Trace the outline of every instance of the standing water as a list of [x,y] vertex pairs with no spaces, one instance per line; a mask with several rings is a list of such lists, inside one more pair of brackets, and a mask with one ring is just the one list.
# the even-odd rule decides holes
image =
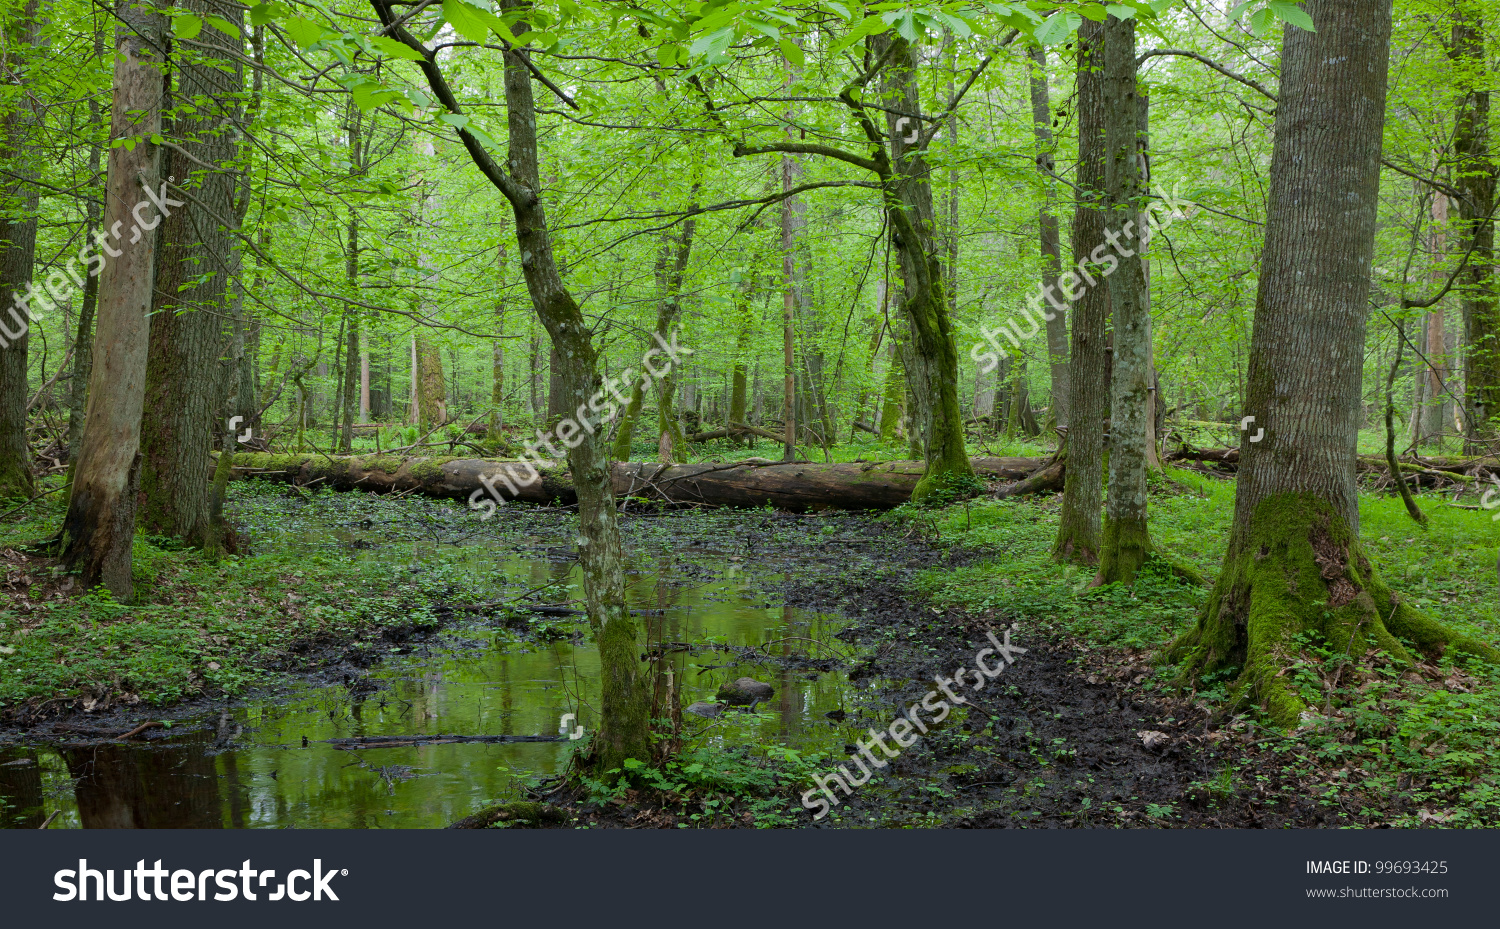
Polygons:
[[[442,631],[417,636],[366,672],[336,673],[181,720],[144,742],[44,742],[0,746],[0,824],[34,829],[53,816],[52,828],[430,828],[444,826],[491,803],[524,797],[525,781],[561,773],[595,726],[600,663],[584,617],[564,611],[582,602],[581,574],[573,558],[571,516],[529,522],[522,538],[473,537],[474,516],[424,501],[383,501],[426,509],[425,541],[391,540],[403,533],[371,523],[280,513],[277,526],[252,532],[253,544],[348,552],[348,558],[411,560],[413,572],[441,563],[489,573],[508,600],[552,604],[550,612],[458,611]],[[842,653],[838,618],[802,613],[766,594],[779,581],[778,566],[728,554],[719,523],[716,538],[683,537],[668,551],[627,550],[628,601],[645,631],[645,647],[669,666],[680,705],[713,700],[720,684],[746,676],[775,687],[774,697],[747,713],[732,709],[713,719],[684,713],[683,731],[692,743],[727,747],[779,744],[803,750],[836,752],[851,735],[829,716],[841,718],[849,683],[829,658]]]

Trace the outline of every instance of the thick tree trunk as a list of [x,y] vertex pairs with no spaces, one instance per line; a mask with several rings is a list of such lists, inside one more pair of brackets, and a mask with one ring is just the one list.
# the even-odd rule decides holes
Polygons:
[[1151,329],[1144,268],[1143,188],[1139,157],[1139,98],[1137,88],[1134,18],[1119,19],[1111,15],[1104,20],[1104,108],[1106,116],[1106,182],[1110,224],[1125,235],[1119,249],[1119,267],[1106,279],[1113,317],[1113,341],[1108,490],[1097,583],[1133,583],[1136,573],[1152,552],[1147,523],[1147,457],[1150,439]]
[[[138,220],[131,211],[146,199],[142,184],[160,190],[159,148],[147,140],[160,131],[163,25],[161,15],[149,4],[122,0],[118,6],[111,111],[111,139],[137,138],[134,147],[110,147],[104,227],[107,236],[118,227],[123,233],[115,241],[121,254],[107,261],[101,273],[93,369],[86,411],[86,424],[62,535],[63,560],[80,574],[85,588],[104,585],[118,601],[132,600],[131,549],[135,527],[135,495],[138,485],[142,411],[144,400],[156,253],[155,236],[143,233],[133,244],[125,237]],[[150,216],[149,205],[139,211]]]
[[414,334],[412,342],[412,399],[413,413],[411,420],[424,433],[447,422],[446,403],[446,389],[440,349],[425,336]]
[[[1038,215],[1043,292],[1056,292],[1061,264],[1060,234],[1055,187],[1052,178],[1055,171],[1055,143],[1051,125],[1053,117],[1050,106],[1046,52],[1039,46],[1032,46],[1029,53],[1031,58],[1030,89],[1033,119],[1033,132],[1037,148],[1037,162],[1046,190],[1045,202]],[[1069,422],[1069,369],[1068,322],[1066,314],[1058,312],[1045,320],[1051,385],[1050,405],[1056,427],[1067,427]]]
[[[174,88],[167,104],[182,108],[165,132],[187,155],[169,149],[163,154],[170,187],[185,203],[163,222],[157,261],[141,439],[142,463],[138,520],[147,531],[203,547],[209,532],[209,454],[227,424],[217,421],[222,408],[224,382],[219,361],[225,347],[228,282],[225,264],[231,245],[229,223],[234,213],[234,178],[224,171],[201,167],[227,165],[235,159],[242,82],[235,41],[217,29],[204,29],[192,51],[173,63]],[[186,7],[201,16],[217,15],[234,20],[240,16],[223,0],[186,0]]]
[[[1066,440],[1067,469],[1059,529],[1054,551],[1058,558],[1088,564],[1096,562],[1101,545],[1100,513],[1103,491],[1103,425],[1108,412],[1106,328],[1109,310],[1108,287],[1090,287],[1072,304],[1069,364],[1070,404]],[[1073,256],[1076,263],[1088,264],[1090,255],[1105,242],[1104,188],[1105,184],[1104,90],[1102,77],[1104,25],[1085,19],[1078,32],[1077,109],[1079,132],[1078,194],[1073,221]]]
[[938,253],[930,168],[923,151],[909,140],[922,112],[914,49],[902,38],[883,34],[870,37],[872,52],[883,54],[889,42],[895,45],[881,79],[891,151],[889,179],[883,184],[886,214],[901,267],[903,282],[902,313],[909,326],[909,339],[902,343],[902,358],[928,473],[913,494],[916,501],[944,488],[960,489],[975,478],[966,450],[958,387],[958,359],[944,287],[946,276]]
[[36,243],[38,192],[30,180],[34,175],[32,131],[37,119],[28,100],[29,92],[21,83],[30,68],[24,58],[38,40],[38,0],[27,0],[20,16],[3,25],[5,46],[0,47],[0,60],[7,83],[16,82],[0,119],[0,160],[9,171],[0,181],[0,301],[0,404],[0,499],[32,497],[35,489],[27,431],[29,325],[33,314],[38,318],[47,301],[34,297],[35,307],[13,298],[31,288]]
[[1464,94],[1459,104],[1454,135],[1455,169],[1454,183],[1459,192],[1459,248],[1471,255],[1460,278],[1466,350],[1464,359],[1466,452],[1480,451],[1477,439],[1494,437],[1489,418],[1500,412],[1500,305],[1494,290],[1494,224],[1492,214],[1496,192],[1496,167],[1490,145],[1490,108],[1483,23],[1475,4],[1468,0],[1455,4],[1450,56],[1454,61],[1457,85]]
[[1198,626],[1177,642],[1171,652],[1196,673],[1238,666],[1240,693],[1260,703],[1281,726],[1294,726],[1307,708],[1284,674],[1300,649],[1296,636],[1310,631],[1335,651],[1355,655],[1380,647],[1399,660],[1410,656],[1398,636],[1433,654],[1450,645],[1495,658],[1496,650],[1453,634],[1416,611],[1386,585],[1360,546],[1355,474],[1368,291],[1377,215],[1392,0],[1309,0],[1305,7],[1318,27],[1315,33],[1286,26],[1262,268],[1252,334],[1246,411],[1266,433],[1258,444],[1243,436],[1234,519],[1223,568]]

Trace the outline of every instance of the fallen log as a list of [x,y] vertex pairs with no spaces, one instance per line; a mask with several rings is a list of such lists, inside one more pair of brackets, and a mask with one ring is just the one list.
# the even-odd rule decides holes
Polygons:
[[693,434],[686,437],[688,442],[702,442],[742,435],[753,435],[776,442],[784,442],[784,436],[779,436],[764,430],[743,424],[731,423],[727,428]]
[[377,736],[334,738],[320,741],[344,749],[360,749],[457,743],[559,742],[568,740],[568,736],[518,735],[403,735],[399,736]]
[[1047,464],[1014,484],[1003,486],[993,494],[998,499],[1030,494],[1057,493],[1064,489],[1066,459],[1062,458]]
[[[908,501],[924,470],[922,462],[779,463],[753,459],[741,462],[675,465],[623,462],[613,465],[612,482],[616,496],[683,504],[740,507],[770,506],[791,511],[890,509]],[[485,508],[489,486],[502,498],[545,504],[574,504],[576,498],[565,462],[545,461],[531,465],[520,462],[473,458],[397,458],[390,456],[356,456],[237,454],[232,476],[236,479],[260,478],[304,486],[315,482],[338,489],[412,493],[468,501],[477,508]],[[1022,480],[1046,461],[1032,458],[975,458],[972,463],[980,477],[1008,481]]]

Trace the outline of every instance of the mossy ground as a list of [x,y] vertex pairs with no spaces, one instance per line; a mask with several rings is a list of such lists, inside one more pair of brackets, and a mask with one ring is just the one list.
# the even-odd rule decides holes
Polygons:
[[[4,595],[0,597],[0,717],[13,718],[46,703],[55,711],[71,707],[167,703],[204,694],[237,693],[271,680],[271,669],[287,670],[319,661],[324,648],[343,655],[362,649],[388,650],[387,634],[438,625],[434,607],[441,603],[480,601],[491,594],[486,582],[461,565],[448,563],[439,550],[419,574],[392,562],[363,561],[294,546],[263,545],[243,557],[213,558],[139,533],[132,549],[138,603],[125,607],[102,592],[76,595],[69,578],[48,557],[25,546],[55,532],[63,514],[62,494],[53,494],[0,524],[0,557],[4,563]],[[230,511],[255,507],[258,499],[286,495],[285,486],[243,481],[231,487]],[[313,489],[313,497],[339,502],[344,495]]]
[[[1317,786],[1320,802],[1372,822],[1500,826],[1500,668],[1467,660],[1452,649],[1438,659],[1429,637],[1437,625],[1479,645],[1500,643],[1495,547],[1500,535],[1487,513],[1450,508],[1438,495],[1417,498],[1431,525],[1425,532],[1410,520],[1397,497],[1361,495],[1362,553],[1370,565],[1362,570],[1370,600],[1382,608],[1388,634],[1376,634],[1367,622],[1354,646],[1332,621],[1327,636],[1315,628],[1292,630],[1280,652],[1277,669],[1298,727],[1288,732],[1275,726],[1255,744],[1274,754],[1285,775]],[[931,569],[919,577],[919,588],[935,607],[985,612],[1029,628],[1053,629],[1083,648],[1159,660],[1173,642],[1193,631],[1214,591],[1179,578],[1175,565],[1218,579],[1233,515],[1234,484],[1168,468],[1172,481],[1153,484],[1151,530],[1154,547],[1167,560],[1149,560],[1133,585],[1090,586],[1091,568],[1057,564],[1049,553],[1060,497],[971,501],[936,514],[898,513],[893,518],[922,523],[927,533],[988,556],[960,567]],[[1222,662],[1191,680],[1187,694],[1237,733],[1248,723],[1276,721],[1259,709],[1246,707],[1234,685],[1243,668]],[[1180,693],[1179,668],[1162,663],[1143,686],[1164,694]]]

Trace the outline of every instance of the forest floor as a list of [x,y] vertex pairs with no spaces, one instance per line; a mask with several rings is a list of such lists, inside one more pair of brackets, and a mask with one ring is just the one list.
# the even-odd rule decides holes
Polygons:
[[[957,826],[1338,827],[1493,826],[1500,823],[1500,674],[1493,668],[1457,669],[1446,661],[1404,670],[1376,656],[1349,665],[1309,640],[1292,673],[1306,700],[1327,713],[1292,734],[1261,727],[1254,713],[1231,706],[1223,679],[1186,691],[1175,685],[1173,669],[1152,663],[1158,649],[1194,623],[1208,591],[1185,585],[1167,570],[1148,573],[1132,588],[1087,588],[1090,571],[1058,567],[1049,556],[1058,500],[1045,498],[961,503],[940,511],[908,510],[881,520],[873,531],[909,533],[914,540],[879,578],[841,571],[838,581],[787,587],[786,599],[810,610],[841,609],[857,621],[843,633],[865,656],[850,676],[874,682],[857,711],[859,724],[881,732],[933,687],[933,678],[972,664],[989,631],[1015,624],[1024,653],[950,722],[917,741],[817,825],[830,826]],[[1487,518],[1424,499],[1434,524],[1420,539],[1395,500],[1363,498],[1364,531],[1383,571],[1421,609],[1492,642],[1500,638]],[[1232,513],[1233,487],[1178,471],[1153,494],[1155,542],[1162,550],[1213,577]],[[570,795],[575,823],[602,826],[669,826],[696,823],[703,812],[688,793],[600,786]],[[739,816],[712,817],[723,825],[812,825],[812,815],[790,800],[784,810],[741,802]],[[854,765],[841,758],[797,759],[799,791],[811,775]],[[674,770],[647,781],[683,780]]]
[[[751,744],[729,747],[688,744],[675,761],[591,780],[552,795],[572,826],[625,827],[739,826],[1500,826],[1500,672],[1441,663],[1402,669],[1376,656],[1350,663],[1308,640],[1291,676],[1320,716],[1292,734],[1261,728],[1254,714],[1229,705],[1225,679],[1184,691],[1152,656],[1193,623],[1208,593],[1163,571],[1146,573],[1132,588],[1090,588],[1091,571],[1058,565],[1049,557],[1058,499],[997,500],[981,498],[940,509],[905,508],[882,516],[787,517],[763,511],[681,513],[665,518],[635,517],[626,532],[660,547],[728,537],[746,545],[747,558],[789,565],[769,592],[800,609],[849,617],[841,636],[857,656],[842,668],[852,683],[847,722],[879,731],[987,644],[986,632],[1014,627],[1013,640],[1026,649],[1000,677],[816,824],[798,800],[812,779],[849,759]],[[337,674],[363,667],[454,620],[451,606],[494,598],[493,582],[453,561],[407,566],[256,545],[248,556],[212,562],[144,537],[135,546],[142,605],[127,608],[96,594],[77,596],[48,559],[23,544],[51,532],[61,514],[54,497],[0,525],[5,576],[0,596],[0,710],[16,735],[35,723],[84,709],[119,726],[210,695],[245,693],[290,672]],[[1432,520],[1428,531],[1415,528],[1394,498],[1361,497],[1362,535],[1384,576],[1417,607],[1484,640],[1500,640],[1490,519],[1432,495],[1419,498]],[[1153,487],[1153,535],[1159,550],[1213,577],[1233,507],[1233,484],[1176,471]],[[234,488],[238,508],[301,492],[311,506],[347,511],[355,499],[364,519],[401,527],[396,544],[462,543],[462,531],[447,502],[301,491],[253,483]],[[543,508],[515,507],[509,532],[524,545],[529,530],[570,518]]]

